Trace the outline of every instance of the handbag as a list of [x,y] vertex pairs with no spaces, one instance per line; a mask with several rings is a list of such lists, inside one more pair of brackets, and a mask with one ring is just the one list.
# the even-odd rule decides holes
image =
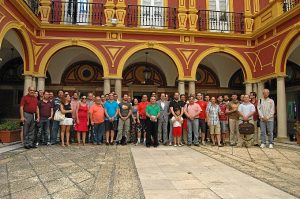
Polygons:
[[246,134],[246,135],[250,134],[254,134],[254,126],[251,122],[250,124],[249,121],[243,121],[243,123],[239,124],[239,133],[242,134]]
[[57,121],[63,121],[65,118],[65,114],[64,114],[59,110],[57,110],[54,115],[54,120]]

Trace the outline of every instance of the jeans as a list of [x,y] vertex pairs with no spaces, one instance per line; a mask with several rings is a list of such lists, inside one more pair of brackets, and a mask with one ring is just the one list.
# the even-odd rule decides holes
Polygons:
[[188,119],[188,144],[192,144],[192,136],[194,132],[194,139],[193,143],[195,144],[199,144],[199,119],[196,119],[192,120]]
[[169,121],[170,125],[169,138],[169,142],[172,143],[173,141],[173,126],[171,120],[171,118]]
[[34,138],[35,123],[34,118],[34,114],[31,114],[24,112],[24,117],[25,119],[23,129],[23,135],[24,145],[25,147],[32,146],[33,146]]
[[274,121],[269,121],[265,122],[261,120],[260,122],[261,134],[261,140],[262,144],[266,144],[266,135],[267,137],[266,133],[268,130],[269,136],[269,144],[273,144],[273,133],[274,125]]
[[[47,144],[48,140],[48,130],[50,123],[49,119],[42,119],[40,122],[39,135],[41,136],[43,143],[43,144]],[[40,137],[38,137],[37,141],[39,141]]]
[[128,141],[127,138],[129,138],[128,133],[129,133],[130,125],[130,120],[128,117],[128,119],[124,121],[121,119],[119,119],[118,128],[118,132],[117,136],[116,141],[120,141],[122,140],[122,136],[124,135],[126,139],[126,141]]
[[163,134],[163,143],[167,143],[168,139],[167,130],[168,124],[168,120],[167,118],[165,122],[165,119],[159,119],[158,124],[158,139],[159,141],[162,140],[162,132]]
[[94,143],[102,143],[102,138],[105,131],[105,127],[104,122],[103,123],[97,124],[94,125]]
[[58,133],[60,125],[59,126],[60,121],[57,121],[53,120],[52,128],[51,137],[51,144],[56,144],[58,143],[57,138],[58,140]]

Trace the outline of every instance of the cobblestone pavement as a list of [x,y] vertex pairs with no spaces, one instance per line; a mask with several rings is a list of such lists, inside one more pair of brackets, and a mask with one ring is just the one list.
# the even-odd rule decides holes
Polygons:
[[222,147],[218,147],[207,145],[208,146],[194,147],[196,146],[190,147],[199,152],[215,159],[227,165],[237,169],[249,175],[297,197],[300,198],[300,147],[298,146],[275,145],[274,149],[266,148],[262,149],[258,147],[243,148],[229,147],[231,146]]
[[63,148],[59,146],[41,147],[37,149],[29,150],[20,149],[0,154],[0,198],[61,198],[114,198],[144,198],[144,195],[129,146],[99,146],[93,145],[81,146],[71,145],[73,146]]

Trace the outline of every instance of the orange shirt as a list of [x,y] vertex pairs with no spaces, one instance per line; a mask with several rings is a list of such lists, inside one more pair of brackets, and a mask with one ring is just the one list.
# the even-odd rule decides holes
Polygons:
[[92,116],[92,119],[94,119],[90,122],[93,122],[97,124],[103,123],[104,121],[104,109],[102,105],[93,104],[90,108],[89,112]]
[[141,119],[146,119],[147,118],[146,115],[146,109],[147,105],[151,102],[145,101],[147,102],[140,102],[138,106],[138,112]]

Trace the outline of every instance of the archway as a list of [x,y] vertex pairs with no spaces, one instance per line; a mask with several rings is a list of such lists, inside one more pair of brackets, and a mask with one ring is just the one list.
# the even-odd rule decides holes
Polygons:
[[243,72],[236,74],[238,70],[239,71],[243,71],[242,64],[233,56],[229,54],[222,52],[216,52],[209,54],[203,58],[196,69],[195,80],[196,78],[196,92],[200,92],[205,93],[212,95],[225,94],[230,94],[234,92],[240,93],[244,91],[244,86],[243,82],[240,82],[240,86],[235,85],[234,87],[230,87],[230,82],[233,77],[237,75],[243,75],[239,78],[243,80],[245,76]]
[[82,91],[87,92],[96,90],[100,92],[103,88],[103,83],[102,79],[104,75],[104,70],[102,62],[100,62],[98,56],[91,50],[87,48],[78,46],[69,46],[61,49],[54,53],[52,57],[49,59],[48,64],[47,70],[51,77],[52,82],[48,89],[53,90],[63,89],[71,92],[76,90],[77,91]]
[[[177,90],[176,81],[179,75],[176,64],[172,58],[167,54],[159,50],[150,48],[146,48],[138,51],[133,54],[127,60],[123,72],[123,91],[128,92],[134,96],[142,92],[150,93],[151,92],[162,92],[171,93]],[[146,80],[145,71],[148,71],[149,79]]]

